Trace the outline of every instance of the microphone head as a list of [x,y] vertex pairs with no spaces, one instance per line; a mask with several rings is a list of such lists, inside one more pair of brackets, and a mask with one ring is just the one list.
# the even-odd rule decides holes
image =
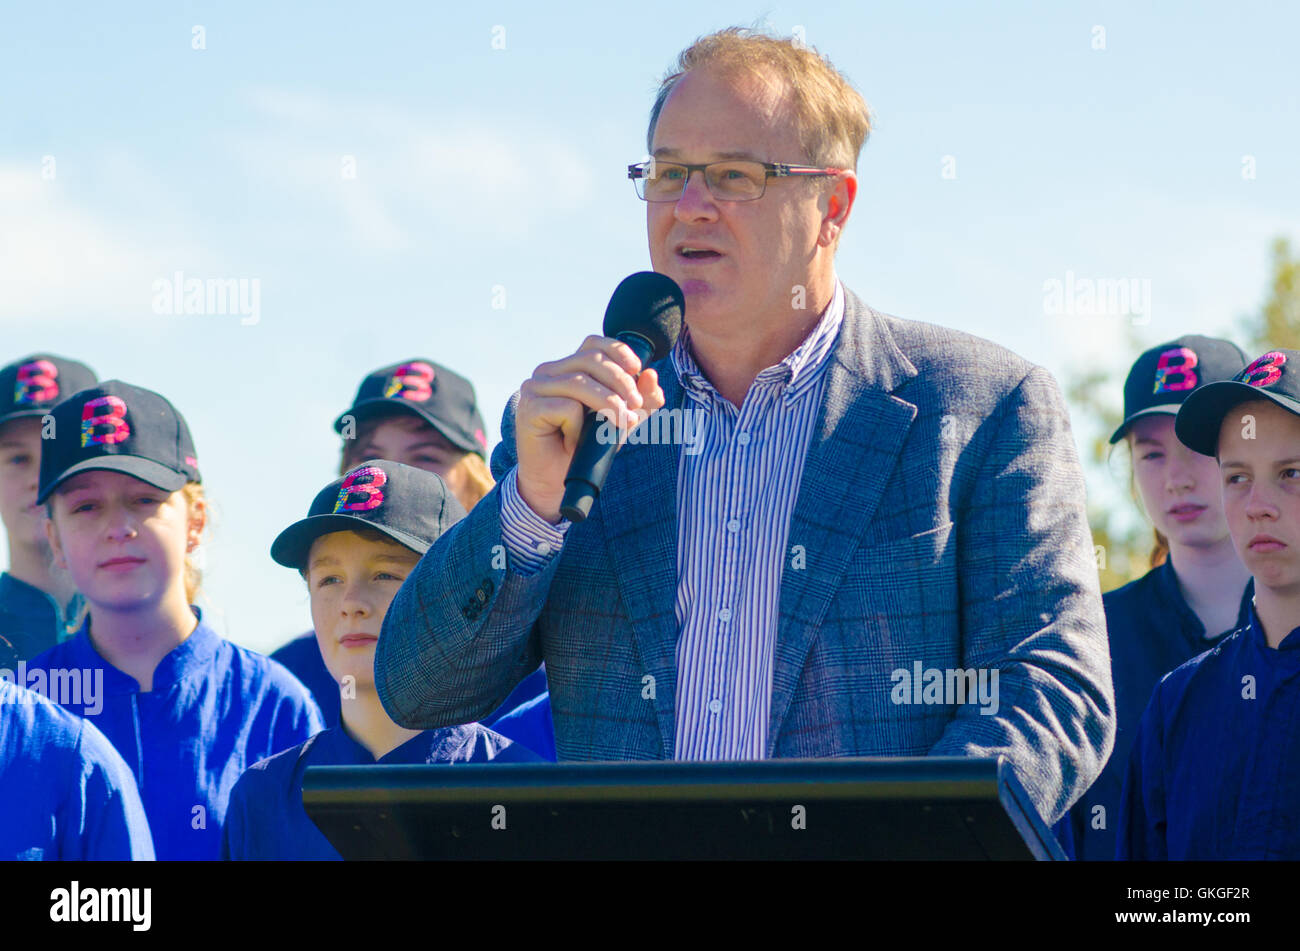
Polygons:
[[653,348],[652,356],[643,363],[655,362],[667,355],[675,344],[680,333],[684,310],[684,295],[678,284],[666,275],[649,270],[632,274],[619,283],[612,295],[604,317],[603,336],[616,338],[625,333],[637,334],[649,341]]

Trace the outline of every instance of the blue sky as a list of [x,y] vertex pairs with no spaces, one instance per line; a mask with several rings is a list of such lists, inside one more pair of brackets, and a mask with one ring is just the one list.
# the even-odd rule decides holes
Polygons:
[[[504,401],[537,363],[569,353],[595,329],[617,280],[648,265],[643,212],[623,169],[643,157],[645,120],[658,78],[693,37],[733,23],[800,32],[855,82],[877,119],[859,165],[861,190],[836,266],[845,283],[878,309],[991,337],[1061,376],[1100,361],[1123,373],[1133,358],[1122,314],[1045,314],[1045,282],[1073,278],[1149,281],[1150,311],[1136,329],[1148,345],[1187,332],[1224,333],[1263,299],[1271,237],[1300,238],[1300,136],[1294,56],[1300,13],[1290,5],[1126,4],[696,4],[670,1],[647,5],[227,3],[0,5],[0,319],[9,359],[49,349],[168,395],[191,423],[216,520],[206,555],[208,597],[220,627],[239,643],[268,650],[310,624],[300,579],[269,561],[269,544],[334,474],[339,444],[330,426],[367,370],[418,355],[448,364],[474,380],[494,443]],[[154,313],[154,285],[179,271],[188,277],[258,280],[259,317]],[[1090,493],[1125,503],[1103,474],[1093,474]]]

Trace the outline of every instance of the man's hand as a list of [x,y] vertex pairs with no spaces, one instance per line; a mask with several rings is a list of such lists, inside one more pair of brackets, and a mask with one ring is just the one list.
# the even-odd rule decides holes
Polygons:
[[654,370],[644,370],[632,349],[612,337],[589,336],[576,353],[556,361],[539,365],[522,385],[516,415],[517,486],[520,495],[533,511],[553,524],[559,523],[565,476],[576,449],[587,409],[602,413],[623,431],[632,429],[649,414],[664,406],[665,398]]

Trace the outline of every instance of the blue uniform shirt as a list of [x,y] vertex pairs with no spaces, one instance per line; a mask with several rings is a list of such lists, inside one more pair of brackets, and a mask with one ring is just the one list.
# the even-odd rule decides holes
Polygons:
[[[1121,791],[1135,732],[1155,686],[1164,675],[1219,642],[1231,631],[1206,638],[1204,625],[1183,598],[1171,559],[1140,578],[1103,596],[1109,641],[1116,706],[1117,731],[1114,749],[1097,780],[1054,828],[1066,853],[1076,860],[1113,860],[1115,853]],[[1253,581],[1248,581],[1240,601],[1238,619],[1231,630],[1238,630],[1247,623],[1254,590]]]
[[[309,631],[290,641],[271,654],[271,658],[288,668],[312,693],[323,714],[327,727],[339,725],[341,704],[339,684],[333,679],[324,663],[314,631]],[[544,664],[519,684],[494,712],[480,722],[485,726],[493,726],[498,719],[516,710],[522,704],[548,691]],[[535,714],[524,726],[543,742],[547,724],[539,723]],[[517,737],[507,733],[510,738],[525,742],[522,736]],[[554,743],[552,733],[551,746],[553,751]],[[546,723],[549,724],[549,708]]]
[[492,728],[502,735],[531,750],[544,760],[555,762],[557,758],[549,692],[548,691],[525,702],[495,721]]
[[[297,744],[324,728],[319,711],[305,687],[280,665],[259,654],[234,645],[217,634],[195,609],[200,621],[192,634],[160,661],[154,673],[151,692],[141,692],[135,679],[107,663],[90,642],[87,621],[73,639],[44,653],[29,665],[28,685],[33,687],[31,669],[81,672],[84,691],[79,703],[51,695],[70,711],[85,716],[108,737],[132,771],[148,818],[158,860],[216,860],[220,854],[220,833],[232,787],[248,765]],[[85,678],[102,676],[102,691],[87,699]]]
[[[44,591],[3,572],[0,576],[0,669],[14,670],[18,660],[30,660],[68,637],[65,627],[65,612],[53,597]],[[79,596],[70,608],[79,602]]]
[[1300,628],[1291,631],[1276,650],[1268,646],[1253,607],[1247,626],[1166,676],[1155,689],[1137,730],[1123,791],[1116,858],[1155,860],[1219,860],[1300,859]]
[[147,821],[131,772],[103,734],[87,721],[68,712],[41,696],[0,678],[0,861],[25,860],[153,860],[154,854]]
[[340,855],[308,816],[303,805],[303,776],[307,766],[434,764],[538,761],[536,755],[478,723],[425,731],[377,760],[339,726],[331,727],[305,743],[257,763],[246,772],[234,788],[222,838],[222,857],[231,860],[342,860]]

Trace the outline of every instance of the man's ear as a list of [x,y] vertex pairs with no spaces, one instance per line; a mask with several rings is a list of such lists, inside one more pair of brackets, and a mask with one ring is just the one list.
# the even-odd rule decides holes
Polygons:
[[835,176],[832,187],[826,197],[826,207],[817,244],[829,248],[834,245],[846,224],[855,201],[858,187],[856,175],[852,170],[843,170]]
[[68,569],[57,531],[49,510],[47,510],[43,521],[46,537],[51,550],[53,564],[62,571],[67,571]]

